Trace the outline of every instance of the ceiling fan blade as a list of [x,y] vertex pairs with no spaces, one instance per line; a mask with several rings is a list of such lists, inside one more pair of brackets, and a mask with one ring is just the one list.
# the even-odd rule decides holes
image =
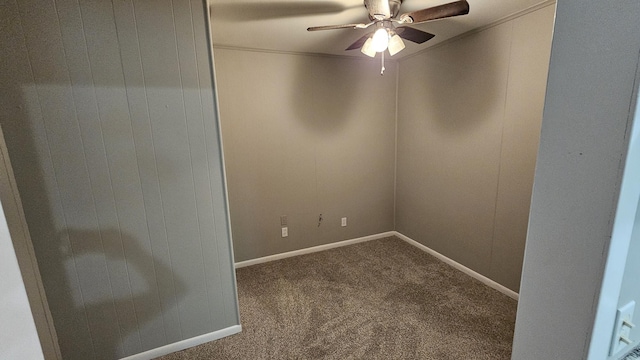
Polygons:
[[357,40],[353,43],[347,48],[344,50],[349,50],[360,49],[364,44],[367,40],[373,33],[368,33]]
[[446,18],[455,16],[464,15],[469,13],[469,3],[465,0],[457,1],[429,8],[403,14],[398,17],[401,23],[412,23],[416,24],[438,19]]
[[326,30],[341,29],[346,28],[359,29],[363,29],[368,27],[374,23],[372,22],[368,24],[351,24],[333,25],[319,26],[311,27],[307,28],[307,31],[315,31]]
[[406,26],[402,26],[395,29],[396,34],[402,38],[411,41],[415,43],[421,44],[429,40],[435,36],[435,35],[416,29]]

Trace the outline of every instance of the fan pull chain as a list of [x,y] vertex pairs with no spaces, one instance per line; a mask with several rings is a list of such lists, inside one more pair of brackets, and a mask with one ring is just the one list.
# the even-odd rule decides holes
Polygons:
[[381,71],[380,75],[383,76],[384,74],[385,68],[384,64],[385,56],[385,51],[381,52]]

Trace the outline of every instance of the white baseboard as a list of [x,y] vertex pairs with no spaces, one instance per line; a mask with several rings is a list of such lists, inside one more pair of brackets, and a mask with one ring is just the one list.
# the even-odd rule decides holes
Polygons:
[[394,235],[412,245],[424,251],[453,267],[478,280],[488,286],[503,293],[504,294],[516,300],[519,300],[519,294],[510,289],[509,289],[502,285],[453,260],[406,236],[394,230]]
[[[342,241],[288,252],[235,263],[235,268],[240,268],[248,266],[316,252],[392,236],[395,236],[435,257],[462,272],[478,280],[488,286],[516,300],[519,298],[519,294],[447,257],[412,239],[396,231],[386,232]],[[179,351],[241,332],[242,329],[241,325],[235,325],[230,327],[167,345],[123,358],[120,360],[147,360]]]
[[235,268],[240,268],[273,261],[291,257],[322,251],[330,249],[354,244],[387,237],[393,236],[397,235],[395,231],[386,232],[342,241],[308,248],[282,253],[249,260],[238,262],[235,263]]
[[120,360],[148,360],[182,350],[208,342],[216,340],[241,332],[242,328],[241,325],[235,325],[220,330],[194,337],[156,348],[140,353],[123,358]]
[[424,245],[396,231],[391,231],[367,236],[314,247],[297,250],[279,254],[248,260],[235,263],[235,268],[240,268],[253,265],[316,252],[354,244],[387,237],[391,236],[395,236],[435,257],[462,272],[476,279],[486,285],[516,300],[519,300],[519,294],[508,288],[447,257]]

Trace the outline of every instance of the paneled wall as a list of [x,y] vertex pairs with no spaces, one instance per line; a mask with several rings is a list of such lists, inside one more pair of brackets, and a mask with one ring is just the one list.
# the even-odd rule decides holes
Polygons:
[[206,25],[206,14],[202,0],[110,0],[9,0],[2,3],[2,70],[0,74],[0,116],[51,310],[64,359],[114,359],[239,324],[227,218]]
[[[393,230],[395,139],[395,109],[396,66],[394,62],[389,62],[384,77],[379,76],[380,62],[367,60],[214,48],[218,78],[221,119],[229,184],[230,208],[236,259],[240,261]],[[287,215],[289,236],[281,238],[280,215]],[[341,217],[347,217],[347,227],[341,227]]]
[[542,115],[555,7],[551,5],[401,61],[398,94],[398,129],[396,230],[517,292],[519,288],[531,193]]

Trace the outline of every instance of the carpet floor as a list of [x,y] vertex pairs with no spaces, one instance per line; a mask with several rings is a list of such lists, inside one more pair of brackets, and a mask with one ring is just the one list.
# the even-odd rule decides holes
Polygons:
[[238,269],[237,274],[238,291],[243,332],[235,335],[165,356],[162,360],[193,359],[463,359],[510,359],[517,302],[399,239],[391,237]]

